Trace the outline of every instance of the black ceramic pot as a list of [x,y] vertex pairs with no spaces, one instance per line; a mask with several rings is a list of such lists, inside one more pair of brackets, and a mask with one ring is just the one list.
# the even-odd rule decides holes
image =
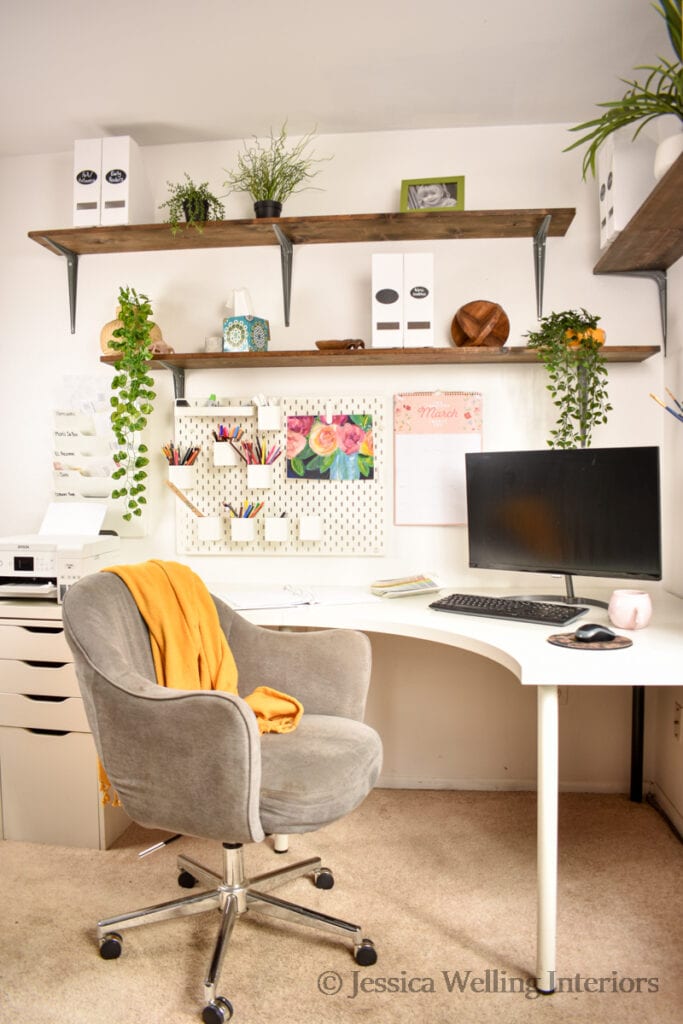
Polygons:
[[281,216],[282,204],[278,202],[270,200],[262,200],[254,202],[254,210],[256,218],[272,218]]
[[203,223],[208,220],[209,212],[209,202],[204,202],[201,204],[197,204],[195,211],[196,215],[192,217],[189,204],[183,202],[183,210],[186,222],[199,222]]

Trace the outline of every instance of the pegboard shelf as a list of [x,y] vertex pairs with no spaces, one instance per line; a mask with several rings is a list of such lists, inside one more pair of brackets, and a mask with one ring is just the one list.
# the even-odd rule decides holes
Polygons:
[[[216,555],[382,555],[384,542],[384,482],[386,471],[383,434],[384,399],[380,397],[280,396],[258,410],[275,410],[278,414],[278,428],[263,427],[249,418],[245,423],[245,442],[263,444],[282,453],[270,463],[247,464],[237,456],[233,463],[216,462],[216,447],[224,454],[232,450],[227,444],[214,445],[208,411],[221,415],[218,407],[180,406],[175,407],[175,443],[179,448],[200,447],[199,457],[191,467],[170,467],[170,471],[191,469],[187,482],[178,484],[180,501],[176,502],[176,548],[179,554]],[[287,476],[287,433],[289,417],[315,420],[318,415],[326,418],[358,416],[368,421],[362,428],[368,432],[364,441],[372,454],[372,472],[343,472],[333,478],[317,478],[318,469]],[[263,504],[254,518],[230,515],[251,502]],[[224,400],[232,409],[245,408],[252,418],[254,408],[243,396]],[[331,452],[329,436],[322,444]]]
[[206,405],[202,406],[182,405],[177,405],[175,409],[176,416],[181,417],[187,416],[198,417],[220,418],[231,417],[252,417],[255,413],[255,406],[251,405]]

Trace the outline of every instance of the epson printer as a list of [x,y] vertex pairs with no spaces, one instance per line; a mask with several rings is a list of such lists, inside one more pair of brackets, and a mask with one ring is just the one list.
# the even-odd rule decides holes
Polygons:
[[[106,510],[106,506],[83,505],[79,503],[61,503],[51,505],[38,534],[19,535],[0,538],[0,598],[31,598],[56,599],[60,604],[67,589],[80,578],[115,561],[121,540],[115,533],[99,532]],[[69,527],[83,527],[84,532],[66,532]]]

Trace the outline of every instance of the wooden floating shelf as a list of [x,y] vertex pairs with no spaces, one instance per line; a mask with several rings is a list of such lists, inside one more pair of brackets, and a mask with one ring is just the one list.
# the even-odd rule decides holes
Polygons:
[[627,273],[650,271],[665,271],[683,256],[683,154],[657,184],[623,231],[618,234],[600,257],[594,268],[594,274]]
[[[319,351],[315,349],[232,353],[191,353],[154,356],[150,364],[151,369],[187,370],[289,367],[323,367],[397,365],[453,365],[523,363],[528,364],[540,363],[537,351],[524,346],[502,348],[468,347],[364,349],[333,351]],[[603,352],[606,362],[640,363],[661,351],[659,346],[605,346]],[[116,364],[117,356],[101,356],[101,363]]]
[[123,226],[59,229],[29,232],[30,238],[54,252],[62,250],[78,255],[250,246],[270,246],[280,244],[273,228],[277,226],[292,245],[419,240],[534,237],[547,215],[551,217],[548,234],[552,236],[564,236],[575,214],[574,208],[539,209],[466,211],[415,211],[408,213],[383,213],[213,221],[203,225],[202,232],[184,226],[174,237],[168,224],[127,225]]

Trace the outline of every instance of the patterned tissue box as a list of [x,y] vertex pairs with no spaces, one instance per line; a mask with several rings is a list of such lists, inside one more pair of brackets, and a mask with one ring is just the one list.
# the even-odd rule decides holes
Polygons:
[[268,321],[257,316],[245,315],[226,317],[223,322],[223,351],[228,352],[267,351],[270,334]]

